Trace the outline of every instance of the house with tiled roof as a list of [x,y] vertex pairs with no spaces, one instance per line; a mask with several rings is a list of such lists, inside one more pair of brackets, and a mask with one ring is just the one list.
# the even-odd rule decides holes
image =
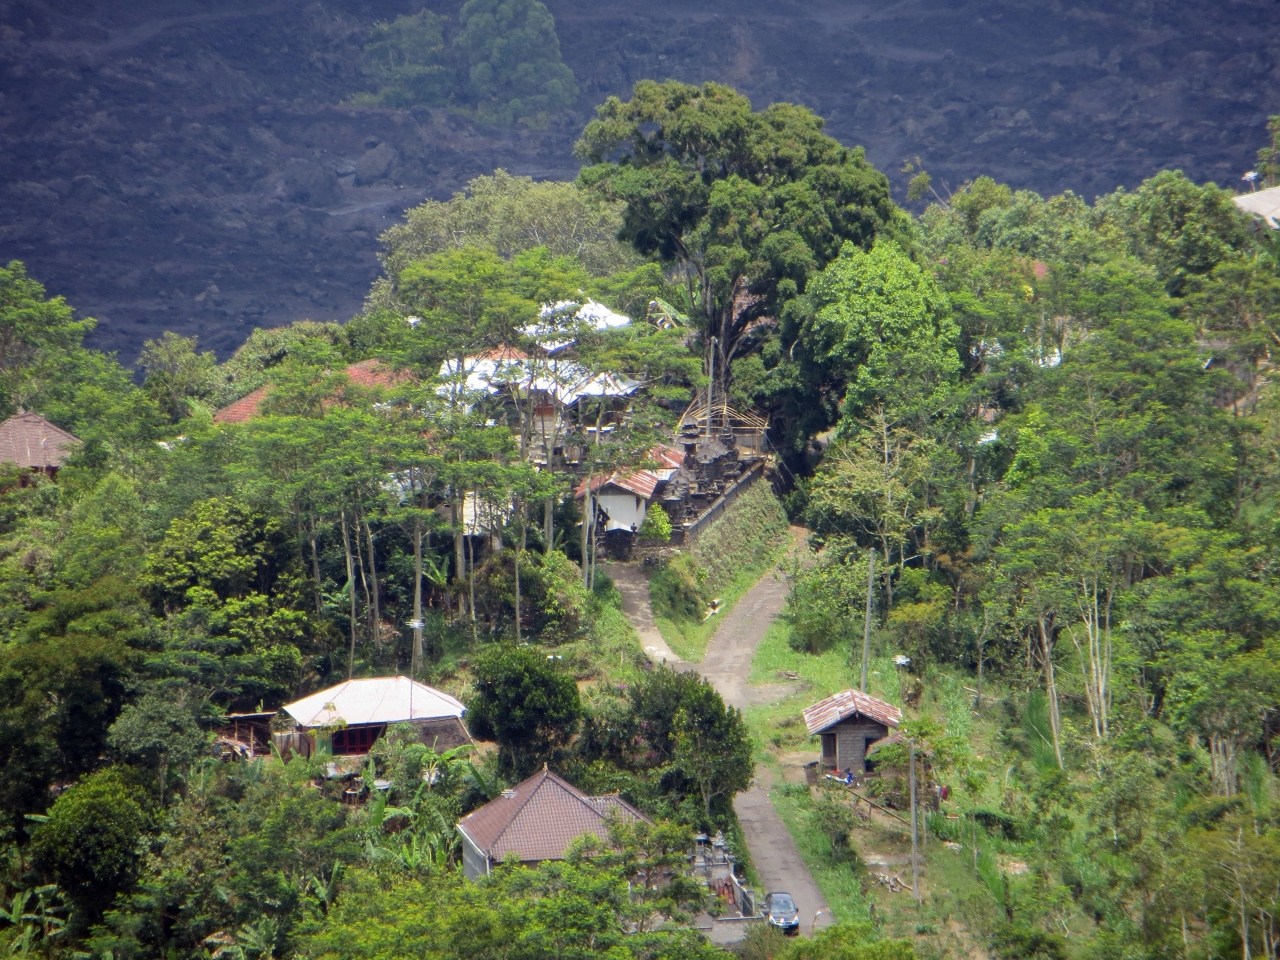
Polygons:
[[[407,375],[376,359],[371,359],[347,366],[344,371],[349,384],[365,388],[390,388],[403,383]],[[270,386],[263,386],[247,394],[238,400],[218,410],[213,417],[214,423],[227,424],[236,424],[248,421],[259,415],[262,404],[270,392]]]
[[617,795],[590,797],[544,767],[541,771],[460,820],[457,829],[462,839],[464,874],[472,879],[485,875],[511,855],[524,864],[563,859],[573,841],[588,834],[605,839],[611,822],[617,819],[634,822],[649,819]]
[[13,465],[21,469],[42,473],[52,478],[81,441],[69,432],[58,427],[36,413],[23,412],[11,417],[0,425],[0,462]]
[[861,692],[850,689],[833,695],[805,709],[803,715],[809,734],[821,737],[821,764],[823,768],[858,773],[865,773],[867,750],[899,726],[902,716],[900,708]]

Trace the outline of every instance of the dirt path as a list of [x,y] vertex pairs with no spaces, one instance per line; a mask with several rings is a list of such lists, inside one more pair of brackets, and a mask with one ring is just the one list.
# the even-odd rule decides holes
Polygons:
[[638,633],[645,653],[656,663],[669,665],[677,669],[686,669],[691,666],[680,659],[669,647],[656,626],[650,601],[648,580],[637,565],[628,564],[606,563],[603,567],[608,576],[613,580],[622,597],[623,611]]
[[[734,803],[753,864],[766,891],[781,890],[792,893],[800,913],[802,934],[810,935],[816,918],[818,927],[832,923],[827,904],[768,795],[775,785],[771,769],[758,765],[752,788],[736,797]],[[729,705],[745,710],[750,704],[776,699],[786,688],[777,686],[751,687],[747,682],[754,653],[774,619],[781,613],[789,590],[781,573],[772,570],[750,589],[727,615],[709,644],[705,659],[697,668],[716,687]]]
[[[624,611],[639,633],[647,654],[656,662],[665,662],[677,669],[698,671],[713,684],[729,705],[742,709],[754,703],[775,699],[787,689],[782,686],[751,687],[747,682],[754,654],[772,621],[782,612],[788,591],[784,576],[771,570],[747,592],[727,614],[711,640],[702,664],[691,664],[677,659],[654,626],[647,581],[637,567],[611,564],[606,568],[622,595]],[[774,781],[770,768],[757,766],[753,787],[735,798],[735,806],[751,857],[764,888],[760,894],[779,889],[793,894],[800,912],[802,933],[811,934],[816,915],[819,927],[833,922],[825,901],[768,795]]]

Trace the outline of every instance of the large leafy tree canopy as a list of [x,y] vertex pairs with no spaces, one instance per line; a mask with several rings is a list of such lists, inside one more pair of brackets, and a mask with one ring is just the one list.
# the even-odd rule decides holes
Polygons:
[[643,254],[655,257],[681,272],[687,311],[697,318],[703,337],[717,339],[715,370],[723,388],[730,364],[764,334],[759,321],[777,317],[804,288],[809,274],[837,256],[846,241],[866,249],[897,217],[885,177],[867,162],[861,148],[849,149],[822,132],[823,120],[801,106],[776,104],[754,113],[748,100],[733,89],[709,82],[699,88],[674,81],[637,83],[629,102],[610,97],[584,131],[576,152],[587,164],[580,176],[581,184],[609,200],[626,204],[621,235]]

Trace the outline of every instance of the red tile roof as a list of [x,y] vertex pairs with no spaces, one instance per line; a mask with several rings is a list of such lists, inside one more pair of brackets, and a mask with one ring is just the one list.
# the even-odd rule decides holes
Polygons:
[[222,423],[233,424],[246,422],[258,414],[260,405],[268,393],[268,387],[260,387],[229,405],[218,410],[214,415],[213,419],[215,423]]
[[[592,491],[598,491],[607,485],[613,485],[647,499],[651,497],[658,484],[666,478],[646,469],[622,474],[616,473],[593,478],[591,482]],[[584,479],[579,485],[575,494],[576,498],[582,498],[586,491],[586,482]]]
[[511,363],[528,360],[530,356],[518,348],[503,345],[498,347],[487,349],[467,358],[467,361],[486,360],[503,363]]
[[[398,371],[376,359],[371,359],[346,367],[344,371],[350,384],[367,388],[378,387],[392,387],[405,381],[409,375],[402,371]],[[215,413],[213,419],[215,423],[233,424],[246,422],[259,414],[261,404],[268,394],[270,388],[264,385]]]
[[856,714],[861,714],[890,727],[897,727],[901,720],[901,710],[893,705],[855,690],[849,689],[827,698],[805,709],[803,713],[809,734],[816,734]]
[[28,412],[17,414],[0,424],[0,462],[16,464],[20,468],[46,469],[60,467],[70,453],[72,447],[80,442],[77,437],[51,423],[38,414]]
[[350,383],[364,387],[392,387],[400,384],[409,379],[409,374],[404,371],[398,371],[376,359],[371,359],[345,367],[345,372]]
[[513,852],[521,861],[562,860],[572,840],[587,834],[606,838],[610,817],[634,821],[649,819],[618,796],[589,797],[546,768],[459,821],[458,828],[489,860],[500,861]]

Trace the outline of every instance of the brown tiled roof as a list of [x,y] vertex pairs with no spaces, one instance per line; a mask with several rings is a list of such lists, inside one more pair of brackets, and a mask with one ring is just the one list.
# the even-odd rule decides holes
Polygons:
[[849,689],[827,698],[805,709],[803,713],[809,734],[816,734],[856,714],[861,714],[890,727],[897,727],[901,720],[901,709],[861,692]]
[[390,387],[398,385],[409,379],[409,375],[403,371],[397,371],[392,367],[376,359],[370,359],[345,367],[345,372],[350,383],[364,387]]
[[458,829],[493,861],[501,861],[511,851],[522,861],[562,859],[572,841],[586,833],[606,838],[610,816],[633,821],[648,819],[618,796],[589,797],[545,768],[511,790],[465,817],[458,824]]
[[214,415],[213,419],[215,423],[233,424],[246,422],[258,414],[260,405],[268,393],[268,387],[260,387],[229,405],[217,411]]
[[60,467],[70,453],[72,445],[80,443],[78,438],[34,413],[19,413],[0,424],[0,462],[12,463],[22,468],[46,469]]
[[[351,384],[367,388],[395,386],[407,379],[408,375],[374,359],[347,366],[344,371]],[[213,419],[215,423],[233,424],[246,422],[259,414],[261,404],[268,394],[270,388],[265,386],[257,389],[215,413]]]

